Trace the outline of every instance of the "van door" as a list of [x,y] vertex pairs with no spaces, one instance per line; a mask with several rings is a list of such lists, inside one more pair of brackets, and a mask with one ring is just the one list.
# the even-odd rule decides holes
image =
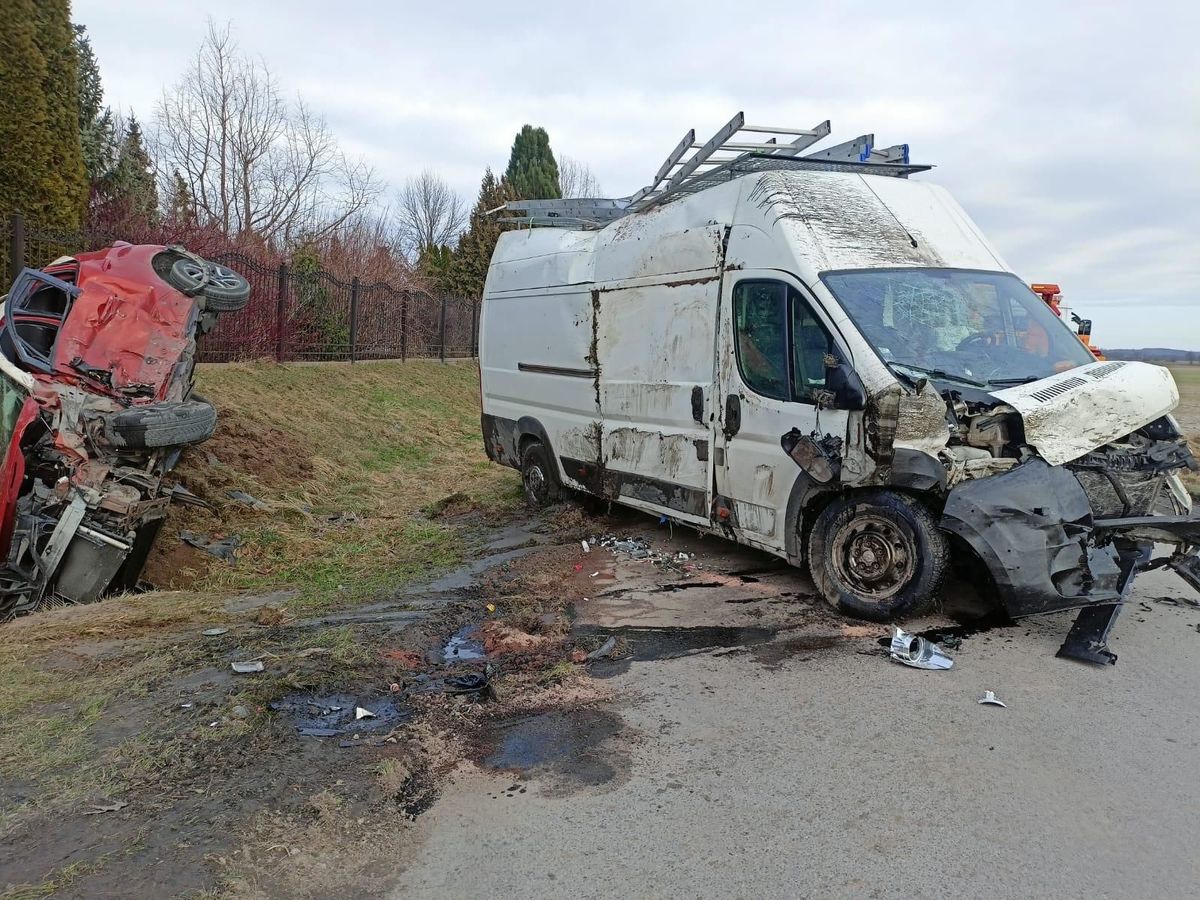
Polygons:
[[741,270],[725,282],[719,340],[719,421],[714,432],[717,522],[732,528],[739,540],[778,553],[786,553],[786,506],[799,469],[781,448],[780,438],[794,427],[806,435],[815,432],[846,438],[847,413],[817,407],[812,394],[825,386],[826,355],[832,352],[852,363],[847,354],[835,346],[831,331],[809,293],[794,278],[774,270]]

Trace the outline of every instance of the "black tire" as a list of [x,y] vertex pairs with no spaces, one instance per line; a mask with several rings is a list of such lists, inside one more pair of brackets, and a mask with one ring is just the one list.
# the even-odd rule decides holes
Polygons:
[[926,608],[938,594],[946,574],[949,557],[948,543],[932,515],[920,502],[906,495],[883,490],[836,498],[818,515],[809,537],[808,552],[809,571],[821,595],[841,613],[874,621],[885,621]]
[[108,422],[108,436],[117,448],[150,449],[185,446],[200,443],[212,436],[216,425],[216,411],[210,404],[193,399],[181,402],[167,402],[129,409],[111,416]]
[[540,441],[532,441],[523,450],[521,460],[521,472],[524,491],[528,503],[535,507],[544,507],[554,504],[560,499],[561,491],[558,483],[556,470],[552,465],[545,447]]
[[251,290],[249,282],[240,274],[222,265],[206,261],[202,263],[190,258],[180,258],[172,266],[167,279],[170,284],[189,296],[202,293],[204,297],[206,310],[219,313],[239,311],[246,306]]

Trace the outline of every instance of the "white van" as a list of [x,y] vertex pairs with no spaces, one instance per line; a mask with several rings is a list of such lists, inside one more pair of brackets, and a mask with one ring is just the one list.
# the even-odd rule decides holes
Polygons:
[[905,176],[917,168],[859,162],[805,166],[802,158],[746,153],[759,170],[706,181],[653,203],[606,202],[608,224],[585,221],[586,201],[509,205],[544,218],[561,209],[559,227],[529,227],[503,234],[494,252],[483,298],[480,343],[484,438],[490,459],[520,469],[531,502],[550,503],[564,490],[582,491],[716,533],[808,567],[821,593],[842,611],[880,621],[913,611],[937,594],[953,553],[983,564],[1010,616],[1084,607],[1070,655],[1111,663],[1103,641],[1137,568],[1146,564],[1154,539],[1177,545],[1167,563],[1200,587],[1200,523],[1176,474],[1194,462],[1170,414],[1179,399],[1167,369],[1135,362],[1101,362],[1004,261],[945,189]]

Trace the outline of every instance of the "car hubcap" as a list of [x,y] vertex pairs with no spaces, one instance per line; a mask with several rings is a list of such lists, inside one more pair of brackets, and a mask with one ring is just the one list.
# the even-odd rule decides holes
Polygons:
[[915,573],[916,559],[916,548],[911,535],[887,518],[868,514],[855,517],[839,530],[833,542],[833,562],[837,576],[847,588],[866,599],[879,600],[890,598],[907,586]]

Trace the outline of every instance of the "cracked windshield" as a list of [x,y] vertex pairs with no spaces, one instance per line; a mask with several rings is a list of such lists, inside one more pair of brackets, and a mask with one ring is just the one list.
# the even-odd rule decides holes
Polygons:
[[1013,275],[944,269],[905,269],[834,273],[822,278],[887,365],[908,374],[927,375],[983,386],[1001,386],[1036,380],[1095,360],[1044,303]]

